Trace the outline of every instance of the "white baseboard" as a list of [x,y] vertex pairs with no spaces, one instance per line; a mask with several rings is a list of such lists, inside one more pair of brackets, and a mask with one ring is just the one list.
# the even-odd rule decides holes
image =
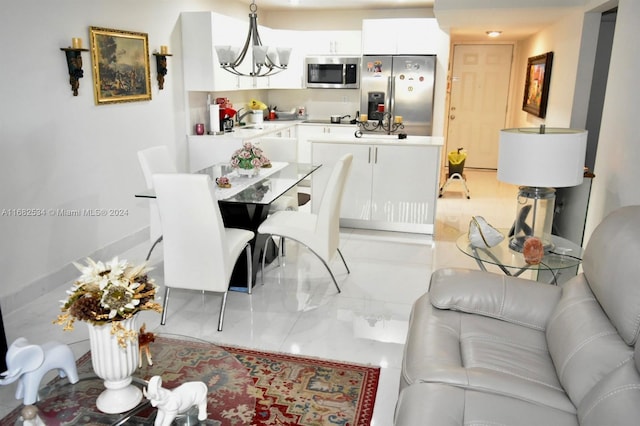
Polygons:
[[[9,295],[3,296],[0,300],[3,315],[6,315],[23,306],[35,298],[39,297],[63,285],[66,285],[78,277],[78,270],[71,262],[58,270],[40,278],[22,288],[15,293]],[[81,263],[86,257],[90,257],[94,259],[109,259],[149,240],[149,226],[138,231],[84,256],[76,261]]]

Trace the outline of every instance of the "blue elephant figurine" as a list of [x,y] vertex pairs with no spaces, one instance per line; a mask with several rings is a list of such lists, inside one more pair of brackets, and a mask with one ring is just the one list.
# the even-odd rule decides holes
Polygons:
[[33,405],[37,400],[40,383],[44,375],[51,370],[58,370],[59,377],[67,377],[70,383],[77,383],[79,379],[74,355],[69,346],[58,342],[48,342],[41,345],[30,344],[25,337],[20,337],[13,342],[6,353],[6,362],[8,370],[1,374],[0,385],[6,385],[18,381],[16,392],[16,399],[23,399],[23,405]]

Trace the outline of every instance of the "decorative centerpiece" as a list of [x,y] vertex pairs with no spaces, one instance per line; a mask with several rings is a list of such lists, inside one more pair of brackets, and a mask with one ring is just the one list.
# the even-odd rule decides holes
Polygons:
[[250,142],[244,142],[242,148],[234,152],[231,159],[230,165],[242,175],[252,176],[258,174],[261,167],[271,167],[270,161],[264,154],[261,148],[257,147]]
[[229,178],[225,176],[223,176],[216,178],[215,181],[218,187],[223,188],[231,188],[232,185],[231,184]]
[[131,376],[137,367],[139,354],[138,331],[135,323],[137,312],[144,310],[162,311],[161,305],[155,302],[157,288],[153,279],[147,276],[149,269],[145,264],[134,266],[116,257],[105,263],[87,259],[86,265],[73,264],[83,273],[69,291],[67,300],[62,301],[62,312],[54,322],[64,326],[64,331],[73,330],[75,321],[79,320],[88,323],[93,368],[97,376],[103,379],[106,389],[97,398],[96,405],[99,410],[109,414],[126,412],[139,404],[142,399],[142,391],[131,383]]

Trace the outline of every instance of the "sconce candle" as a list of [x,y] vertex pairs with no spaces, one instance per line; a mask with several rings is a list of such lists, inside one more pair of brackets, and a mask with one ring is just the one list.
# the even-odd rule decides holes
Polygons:
[[72,38],[72,48],[77,49],[81,49],[82,47],[82,39],[80,38]]
[[168,52],[168,46],[164,45],[161,45],[160,48],[160,53],[166,55]]
[[361,114],[360,116],[360,120],[361,122],[365,122],[368,121],[368,115],[366,114]]
[[394,122],[397,123],[402,123],[403,119],[403,117],[399,115],[395,116]]

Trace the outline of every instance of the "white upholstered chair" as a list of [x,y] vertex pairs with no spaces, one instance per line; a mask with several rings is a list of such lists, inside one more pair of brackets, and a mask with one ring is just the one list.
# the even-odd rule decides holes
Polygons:
[[[294,138],[265,137],[257,140],[256,145],[260,147],[268,158],[273,162],[284,162],[293,163],[297,162],[298,152],[298,141]],[[281,210],[298,210],[298,189],[294,187],[281,196],[270,205],[270,213]]]
[[217,331],[222,329],[225,308],[230,279],[236,262],[243,250],[246,252],[248,293],[251,293],[252,261],[250,241],[255,237],[252,231],[224,227],[222,218],[209,176],[201,174],[154,174],[153,179],[163,230],[164,273],[165,289],[161,324],[165,325],[170,289],[174,288],[223,293]]
[[[281,237],[282,242],[287,239],[293,240],[305,246],[320,259],[328,271],[338,291],[341,291],[333,273],[329,266],[329,262],[337,252],[349,274],[350,272],[345,260],[339,249],[339,219],[343,192],[353,158],[350,153],[342,157],[334,166],[320,203],[319,209],[317,214],[298,211],[278,211],[267,218],[258,229],[257,233]],[[264,269],[267,247],[270,238],[267,238],[263,252],[262,263],[262,280],[264,284]]]
[[[138,158],[145,180],[148,189],[153,189],[153,174],[162,173],[177,173],[175,162],[171,157],[166,146],[156,146],[138,151]],[[157,204],[155,200],[149,199],[150,223],[150,238],[153,243],[146,258],[148,261],[155,246],[162,241],[162,232],[159,214]]]

